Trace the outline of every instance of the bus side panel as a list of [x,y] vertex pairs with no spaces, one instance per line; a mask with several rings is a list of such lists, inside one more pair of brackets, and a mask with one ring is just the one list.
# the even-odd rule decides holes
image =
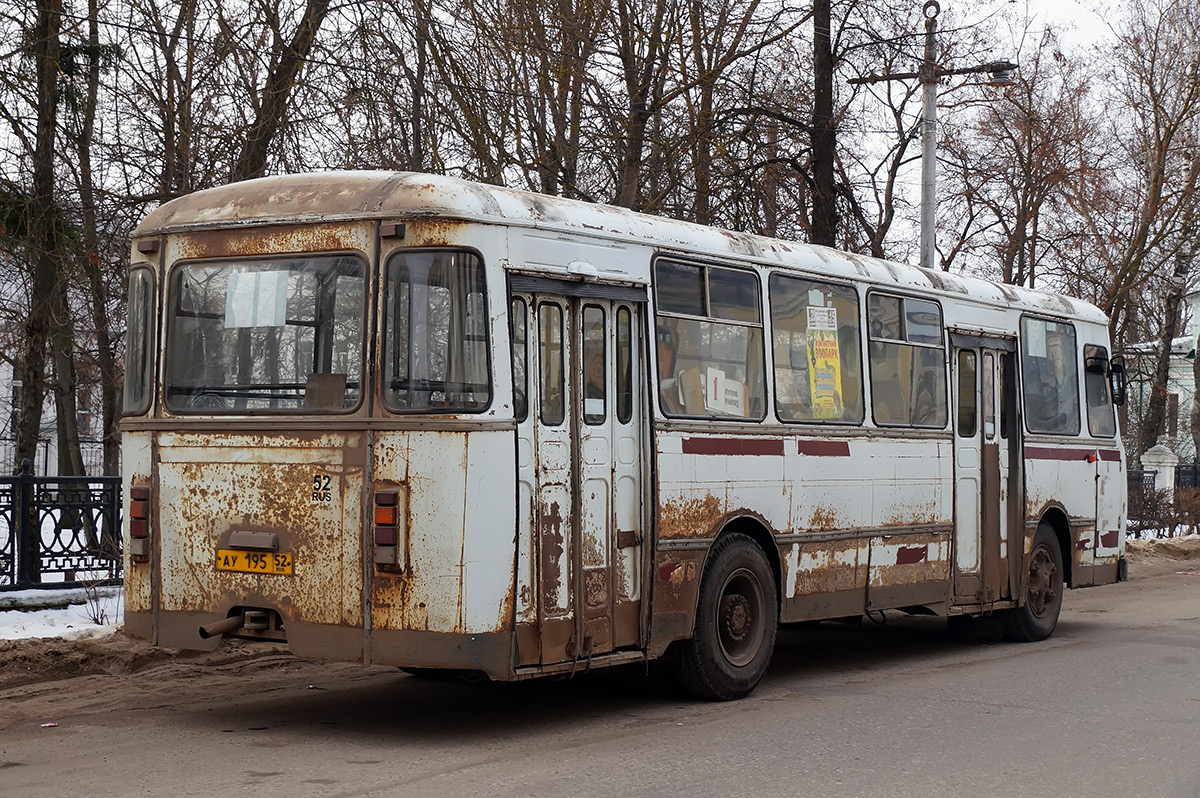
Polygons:
[[1096,584],[1109,584],[1118,581],[1119,562],[1124,553],[1126,526],[1126,482],[1120,451],[1102,450],[1097,465],[1097,515],[1094,577]]
[[[1039,521],[1049,513],[1060,510],[1066,514],[1070,531],[1067,545],[1061,553],[1068,572],[1067,576],[1070,587],[1082,587],[1096,584],[1094,575],[1096,534],[1096,482],[1094,478],[1094,467],[1086,459],[1094,451],[1077,445],[1069,448],[1027,444],[1026,475],[1026,518],[1027,530],[1026,551],[1027,555]],[[1033,458],[1027,457],[1031,449],[1038,454]]]
[[499,678],[511,670],[515,552],[515,485],[512,432],[504,430],[463,432],[405,431],[380,432],[375,438],[372,475],[377,489],[398,489],[404,496],[400,503],[406,513],[399,519],[398,566],[394,572],[376,569],[372,578],[372,662],[417,667],[479,669]]
[[860,614],[864,609],[933,604],[945,601],[949,574],[952,485],[952,471],[947,442],[933,439],[911,440],[853,438],[789,441],[799,454],[788,454],[792,512],[791,532],[803,538],[798,542],[783,545],[783,621],[794,621]]
[[658,501],[655,509],[658,550],[655,560],[651,657],[661,653],[672,640],[690,637],[706,552],[715,538],[730,521],[740,518],[754,519],[771,532],[786,528],[788,517],[787,487],[784,479],[783,440],[734,436],[727,427],[714,434],[677,433],[657,434]]
[[[153,617],[152,566],[149,558],[138,557],[138,561],[134,561],[129,530],[130,512],[123,513],[124,567],[124,626],[126,634],[140,639],[153,640]],[[125,432],[122,439],[123,486],[122,496],[128,499],[132,486],[151,488],[153,471],[152,454],[152,434],[147,432]],[[152,517],[149,545],[153,546],[159,537],[156,531],[157,519]]]

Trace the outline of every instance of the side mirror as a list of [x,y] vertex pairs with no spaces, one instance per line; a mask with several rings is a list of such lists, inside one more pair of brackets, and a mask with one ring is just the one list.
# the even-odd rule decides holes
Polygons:
[[1117,355],[1110,360],[1108,374],[1113,405],[1123,405],[1126,400],[1126,368],[1123,356]]

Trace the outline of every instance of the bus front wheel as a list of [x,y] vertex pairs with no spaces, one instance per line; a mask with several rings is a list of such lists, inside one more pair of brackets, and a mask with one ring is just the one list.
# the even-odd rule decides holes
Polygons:
[[760,547],[751,538],[734,532],[723,537],[716,543],[705,568],[701,585],[693,637],[682,644],[679,667],[682,684],[692,695],[712,700],[734,700],[749,694],[761,680],[770,662],[778,626],[778,600],[772,569]]
[[1062,552],[1055,532],[1049,524],[1043,522],[1038,527],[1029,557],[1027,584],[1024,601],[1020,607],[1008,611],[1005,617],[1004,632],[1007,639],[1020,642],[1035,642],[1049,637],[1056,627],[1062,605],[1064,585]]

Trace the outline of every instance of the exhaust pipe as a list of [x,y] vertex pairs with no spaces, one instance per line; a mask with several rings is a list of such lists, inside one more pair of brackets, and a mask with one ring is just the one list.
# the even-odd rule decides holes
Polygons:
[[199,634],[201,638],[206,640],[215,637],[220,636],[239,628],[243,626],[244,622],[244,615],[239,613],[222,620],[199,627]]

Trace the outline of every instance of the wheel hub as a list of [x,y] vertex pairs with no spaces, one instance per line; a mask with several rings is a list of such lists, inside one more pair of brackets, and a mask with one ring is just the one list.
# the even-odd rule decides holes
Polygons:
[[752,608],[746,597],[739,594],[725,595],[722,600],[721,614],[726,640],[735,645],[744,643],[752,624]]

